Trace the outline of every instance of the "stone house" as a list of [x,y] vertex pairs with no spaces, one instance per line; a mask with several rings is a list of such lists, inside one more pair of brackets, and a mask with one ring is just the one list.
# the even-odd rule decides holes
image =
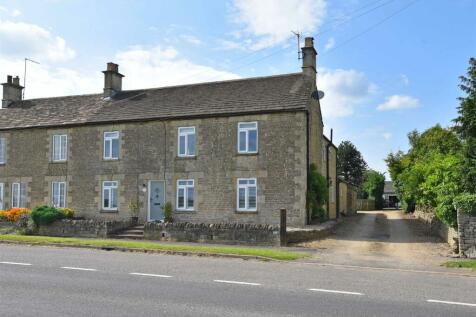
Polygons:
[[321,167],[321,173],[327,180],[329,191],[329,196],[328,201],[324,207],[326,211],[328,219],[335,219],[339,216],[337,212],[337,202],[338,198],[337,187],[338,187],[337,180],[337,149],[336,145],[332,141],[332,129],[331,131],[331,137],[330,139],[323,135],[323,139],[321,151],[322,162]]
[[9,76],[3,86],[2,108],[0,112],[0,210],[15,207],[32,207],[45,204],[74,209],[79,217],[107,219],[125,219],[130,217],[129,202],[139,201],[141,221],[162,220],[165,202],[171,202],[173,209],[173,218],[177,221],[213,223],[231,222],[238,223],[279,224],[279,208],[286,208],[288,212],[288,223],[295,226],[308,224],[309,216],[306,210],[306,198],[308,167],[312,163],[322,165],[323,126],[316,85],[316,53],[312,38],[305,38],[302,72],[274,76],[148,89],[122,90],[123,75],[119,73],[119,66],[109,62],[104,73],[104,93],[23,100],[19,78]]

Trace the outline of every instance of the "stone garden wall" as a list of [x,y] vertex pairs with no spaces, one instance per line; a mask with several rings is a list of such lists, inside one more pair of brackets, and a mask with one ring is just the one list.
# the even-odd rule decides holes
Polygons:
[[435,215],[432,209],[427,207],[421,206],[417,206],[414,212],[414,216],[425,224],[428,230],[428,233],[434,235],[441,237],[445,241],[447,242],[454,251],[458,251],[458,231],[453,228],[448,226],[439,220]]
[[460,255],[470,258],[476,258],[476,217],[465,213],[458,212],[457,220],[458,222],[459,247]]
[[115,233],[131,226],[132,224],[130,220],[109,221],[97,220],[77,220],[63,219],[48,225],[42,225],[35,229],[34,234],[48,236],[71,237],[96,238],[106,238]]
[[144,228],[144,238],[150,240],[173,241],[202,242],[235,244],[275,245],[280,245],[280,237],[279,226],[263,225],[226,223],[222,224],[208,224],[202,223],[198,224],[190,223],[170,223],[148,222]]

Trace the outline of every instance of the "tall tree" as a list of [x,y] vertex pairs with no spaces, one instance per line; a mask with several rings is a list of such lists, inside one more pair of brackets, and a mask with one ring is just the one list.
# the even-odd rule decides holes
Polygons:
[[353,144],[349,141],[344,141],[339,144],[337,155],[337,167],[339,176],[343,176],[345,180],[358,186],[362,185],[364,174],[367,169],[367,164],[364,159],[362,155]]
[[456,124],[454,128],[464,142],[465,150],[464,169],[464,186],[465,190],[472,193],[476,193],[476,58],[470,58],[467,76],[460,76],[461,83],[459,86],[462,91],[467,94],[465,97],[459,97],[460,104],[458,108],[458,112],[459,116],[454,120]]
[[375,200],[375,208],[379,209],[383,208],[383,201],[384,203],[383,197],[385,182],[385,178],[384,174],[374,170],[369,169],[365,172],[363,185],[362,186],[362,191],[366,193],[368,197]]

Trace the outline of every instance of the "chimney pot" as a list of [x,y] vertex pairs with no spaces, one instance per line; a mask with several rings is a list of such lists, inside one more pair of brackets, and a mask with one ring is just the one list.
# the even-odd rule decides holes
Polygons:
[[20,80],[18,76],[17,76],[13,78],[13,84],[18,86],[19,84],[20,86]]
[[7,82],[8,84],[12,84],[12,76],[11,75],[7,75]]
[[302,69],[303,73],[308,79],[312,81],[315,89],[317,67],[316,64],[316,57],[317,53],[314,47],[314,41],[313,37],[306,37],[305,40],[304,47],[302,47],[302,58],[303,62]]
[[312,37],[306,37],[305,40],[305,47],[314,47],[314,42],[313,44],[314,38]]

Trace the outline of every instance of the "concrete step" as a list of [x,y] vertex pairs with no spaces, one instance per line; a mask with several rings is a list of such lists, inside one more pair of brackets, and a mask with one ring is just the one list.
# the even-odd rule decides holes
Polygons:
[[135,239],[139,240],[144,238],[143,234],[129,234],[123,233],[121,234],[117,234],[113,237],[120,239]]
[[144,232],[144,230],[142,229],[127,229],[121,232],[123,234],[143,234]]

